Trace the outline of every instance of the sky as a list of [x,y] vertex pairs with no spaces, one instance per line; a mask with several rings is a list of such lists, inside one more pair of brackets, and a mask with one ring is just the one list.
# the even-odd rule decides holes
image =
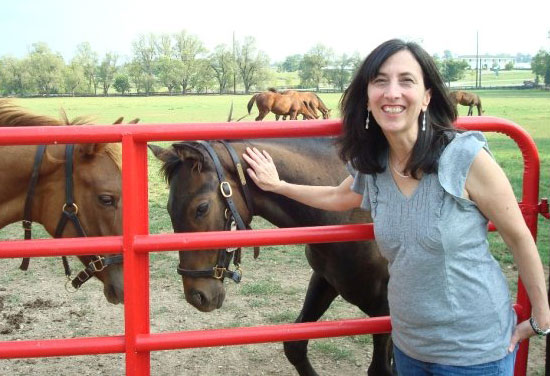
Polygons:
[[443,55],[443,51],[448,50],[455,55],[476,54],[476,33],[478,34],[479,54],[520,53],[534,55],[542,48],[550,51],[550,0],[497,1],[479,0],[461,2],[409,0],[378,1],[356,0],[284,0],[258,1],[231,0],[220,1],[198,0],[189,1],[143,0],[8,0],[2,2],[0,14],[0,56],[13,56],[19,58],[25,56],[35,42],[45,42],[52,51],[60,53],[67,62],[73,57],[79,44],[88,41],[101,58],[106,52],[117,52],[123,62],[132,58],[132,43],[141,34],[175,33],[184,30],[198,37],[210,51],[220,44],[231,45],[233,37],[239,42],[249,35],[256,39],[258,49],[266,53],[273,63],[283,61],[287,56],[306,53],[318,43],[330,48],[338,55],[358,52],[362,58],[386,39],[397,38],[418,42],[431,54]]

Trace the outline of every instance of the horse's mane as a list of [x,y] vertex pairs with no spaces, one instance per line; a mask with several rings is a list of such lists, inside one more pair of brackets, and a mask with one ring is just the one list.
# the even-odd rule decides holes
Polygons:
[[0,127],[36,126],[47,126],[70,125],[77,125],[88,124],[92,121],[92,117],[82,116],[77,117],[72,120],[69,120],[64,110],[61,110],[61,120],[55,119],[55,118],[43,115],[36,115],[14,104],[8,99],[0,99]]
[[[0,99],[0,127],[38,126],[80,125],[90,124],[94,118],[90,116],[79,116],[70,120],[63,108],[60,112],[60,120],[47,116],[34,114],[14,104],[8,99]],[[121,170],[122,164],[122,155],[121,146],[117,144],[106,144],[105,150],[108,155]]]
[[161,168],[161,172],[166,182],[169,182],[172,178],[179,166],[183,163],[182,159],[175,153],[170,153],[168,157],[164,162]]

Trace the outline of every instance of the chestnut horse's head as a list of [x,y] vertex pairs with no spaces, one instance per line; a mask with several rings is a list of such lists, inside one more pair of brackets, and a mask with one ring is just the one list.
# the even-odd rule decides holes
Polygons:
[[[33,146],[3,146],[0,151],[2,153],[0,173],[4,188],[0,190],[0,204],[5,202],[9,203],[0,215],[0,227],[13,222],[25,219],[22,208],[27,206],[24,202],[29,201],[30,221],[41,223],[50,235],[60,237],[99,236],[122,235],[121,165],[122,161],[121,144],[95,143],[93,144],[61,145],[49,145],[44,148]],[[84,274],[78,274],[83,281],[82,275],[96,276],[103,282],[105,296],[109,302],[115,304],[123,302],[123,278],[121,257],[112,257],[108,255],[78,256],[86,267]],[[71,122],[66,117],[61,121],[45,116],[34,115],[12,104],[8,101],[0,100],[0,126],[33,126],[83,124],[89,119],[79,118]],[[37,179],[29,199],[28,188],[32,171],[36,171]],[[40,159],[37,156],[37,150],[42,150]],[[79,287],[82,280],[76,283]]]
[[[224,147],[218,144],[212,146],[219,159],[216,163],[207,149],[206,143],[190,142],[183,142],[166,149],[153,145],[149,145],[155,156],[163,162],[162,170],[170,188],[167,208],[175,232],[196,232],[229,230],[232,224],[233,215],[227,206],[226,196],[230,195],[234,207],[242,216],[240,225],[250,223],[251,215],[241,194],[235,167]],[[241,273],[237,270],[231,271],[229,263],[236,251],[229,249],[218,249],[214,250],[179,251],[180,261],[178,271],[182,276],[186,300],[200,311],[207,312],[221,307],[226,296],[223,283],[225,276],[238,282]],[[215,164],[224,171],[225,182],[221,184]]]

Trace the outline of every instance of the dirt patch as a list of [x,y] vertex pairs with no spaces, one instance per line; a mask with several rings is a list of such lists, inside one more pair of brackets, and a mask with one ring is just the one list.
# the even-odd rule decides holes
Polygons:
[[[227,296],[222,308],[211,313],[201,313],[184,301],[181,279],[176,273],[177,255],[174,251],[150,254],[150,305],[151,331],[155,333],[292,323],[299,314],[311,272],[303,254],[303,247],[264,247],[258,260],[252,260],[252,250],[246,250],[243,256],[243,281],[239,284],[226,282]],[[64,288],[65,279],[58,260],[53,258],[34,259],[28,272],[18,270],[19,260],[5,259],[0,264],[0,331],[0,341],[120,335],[124,333],[124,307],[109,304],[103,296],[101,283],[96,280],[89,281],[76,293],[69,293]],[[223,373],[236,376],[277,375],[296,375],[294,369],[286,359],[281,342],[252,345],[161,351],[151,352],[151,375],[211,375]],[[25,376],[32,374],[66,376],[83,375],[125,375],[125,361],[123,353],[107,355],[0,360],[0,375]],[[320,375],[366,375],[372,352],[371,336],[355,336],[312,340],[309,344],[309,355],[313,365]],[[359,310],[341,299],[337,299],[321,320],[345,319],[365,317]],[[528,375],[544,375],[544,342],[539,339],[531,339]],[[512,285],[517,281],[517,273],[513,267],[504,270]],[[80,266],[73,257],[71,264],[76,271]]]

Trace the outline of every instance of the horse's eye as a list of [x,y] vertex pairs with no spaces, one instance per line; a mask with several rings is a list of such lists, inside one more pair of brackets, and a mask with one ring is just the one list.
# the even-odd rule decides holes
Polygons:
[[196,218],[198,218],[203,216],[207,213],[209,206],[209,204],[205,202],[199,205],[196,210]]
[[101,204],[105,206],[115,206],[116,204],[116,202],[113,196],[107,195],[99,195],[98,198]]

